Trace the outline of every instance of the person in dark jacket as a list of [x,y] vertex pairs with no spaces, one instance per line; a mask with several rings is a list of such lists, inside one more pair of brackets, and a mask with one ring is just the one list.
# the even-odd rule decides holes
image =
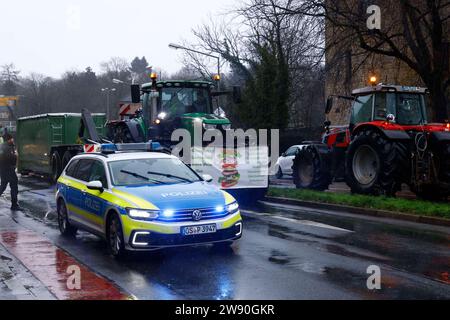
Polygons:
[[14,140],[12,136],[8,133],[3,136],[4,143],[0,146],[0,172],[1,178],[0,197],[6,189],[9,183],[11,191],[11,204],[12,202],[11,210],[16,211],[22,210],[21,209],[18,203],[18,178],[15,170],[16,170],[17,157],[15,149]]

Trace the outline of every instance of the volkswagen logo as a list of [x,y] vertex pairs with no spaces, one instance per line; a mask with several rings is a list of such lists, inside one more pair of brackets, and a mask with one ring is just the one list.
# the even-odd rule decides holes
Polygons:
[[194,212],[193,210],[192,217],[194,221],[200,221],[202,219],[203,215],[201,211],[199,210],[195,210]]

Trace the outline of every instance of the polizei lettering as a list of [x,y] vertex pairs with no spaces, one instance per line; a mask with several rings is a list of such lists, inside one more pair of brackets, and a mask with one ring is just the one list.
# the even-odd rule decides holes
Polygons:
[[198,307],[192,306],[194,307],[187,306],[183,304],[182,307],[177,307],[175,311],[175,314],[178,315],[198,315],[204,317],[202,318],[206,318],[209,312],[210,307]]
[[196,196],[203,196],[208,195],[208,192],[204,191],[187,191],[185,192],[180,192],[162,193],[161,195],[163,198],[176,197]]

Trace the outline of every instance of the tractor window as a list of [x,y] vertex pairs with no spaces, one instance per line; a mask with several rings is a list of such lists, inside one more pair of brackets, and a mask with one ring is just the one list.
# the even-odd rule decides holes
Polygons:
[[390,100],[389,95],[387,95],[385,91],[381,93],[377,93],[375,97],[374,114],[374,120],[380,120],[385,121],[387,117],[387,115],[391,114],[396,115],[395,104],[396,103],[393,104]]
[[351,124],[355,125],[360,123],[369,122],[372,120],[373,100],[373,95],[367,95],[365,96],[358,96],[353,105],[351,120]]
[[421,95],[417,94],[403,93],[388,93],[387,103],[389,109],[396,109],[396,123],[403,125],[416,125],[426,123],[425,113],[424,106],[424,101]]
[[185,114],[196,113],[211,113],[211,101],[209,98],[209,94],[208,89],[204,88],[164,88],[161,97],[161,108],[171,116],[181,116]]

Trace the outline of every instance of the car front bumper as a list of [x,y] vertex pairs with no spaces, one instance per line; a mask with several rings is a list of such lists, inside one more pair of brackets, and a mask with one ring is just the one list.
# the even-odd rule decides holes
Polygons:
[[[196,222],[168,223],[152,222],[145,222],[133,220],[126,216],[122,216],[124,231],[124,239],[128,250],[136,251],[143,250],[154,250],[171,247],[188,246],[192,245],[214,243],[237,240],[242,237],[243,228],[243,224],[240,212],[221,219],[207,220]],[[192,235],[186,236],[182,234],[183,227],[210,225],[215,224],[218,230],[214,233]]]

